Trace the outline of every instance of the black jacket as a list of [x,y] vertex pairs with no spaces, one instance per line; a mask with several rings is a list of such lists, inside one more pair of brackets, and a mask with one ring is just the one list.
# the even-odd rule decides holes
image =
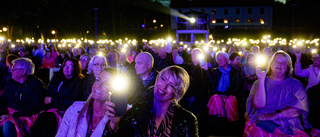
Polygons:
[[51,102],[52,103],[48,104],[48,108],[55,108],[60,110],[63,111],[67,110],[69,106],[70,106],[76,101],[80,101],[84,99],[83,95],[82,80],[83,79],[74,77],[70,79],[64,80],[62,86],[61,84],[60,88],[58,92],[58,88],[62,80],[62,79],[59,73],[55,74],[57,75],[54,75],[48,87],[47,96],[48,96],[52,97]]
[[[118,129],[117,129],[116,133],[112,134],[109,132],[105,132],[104,136],[129,137],[147,137],[148,135],[147,131],[148,131],[149,116],[150,112],[151,105],[154,101],[150,101],[150,103],[144,104],[138,104],[133,106],[121,119],[118,125]],[[174,109],[174,110],[173,120],[170,137],[198,137],[198,125],[197,118],[190,112],[184,109],[178,105],[176,105]]]
[[213,83],[214,88],[210,95],[211,96],[215,94],[229,95],[233,95],[238,96],[241,90],[242,90],[243,80],[242,82],[241,72],[238,71],[232,67],[231,66],[231,71],[229,72],[230,78],[230,87],[227,87],[227,91],[223,92],[218,91],[218,88],[222,73],[220,72],[218,68],[215,68],[212,72],[209,68],[207,71],[207,75],[209,80],[212,85]]
[[18,112],[13,113],[13,117],[31,116],[40,112],[41,108],[44,104],[44,100],[46,92],[46,90],[43,82],[35,76],[32,75],[28,77],[24,83],[19,83],[12,79],[9,80],[5,88],[3,93],[0,98],[0,115],[7,114],[8,114],[7,108],[12,108]]
[[84,78],[83,83],[83,87],[84,93],[83,91],[84,95],[82,96],[84,96],[84,100],[88,100],[87,99],[91,93],[92,89],[92,87],[94,83],[96,80],[96,79],[93,73],[89,74]]

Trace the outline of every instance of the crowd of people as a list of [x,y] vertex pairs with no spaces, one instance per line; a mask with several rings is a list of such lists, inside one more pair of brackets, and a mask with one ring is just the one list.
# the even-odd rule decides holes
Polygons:
[[[17,44],[13,47],[8,41],[0,44],[0,123],[1,131],[0,136],[10,137],[65,136],[120,136],[202,136],[216,135],[251,136],[320,136],[320,105],[318,100],[320,95],[318,90],[320,86],[320,50],[315,47],[312,53],[308,44],[300,47],[260,44],[244,47],[227,44],[214,45],[198,44],[183,45],[170,42],[161,46],[144,42],[135,45],[113,44],[105,44],[93,45],[89,44],[62,46],[55,43],[37,44]],[[120,105],[114,92],[118,92],[114,80],[119,77],[125,78],[119,84],[123,91],[126,113],[120,113]]]

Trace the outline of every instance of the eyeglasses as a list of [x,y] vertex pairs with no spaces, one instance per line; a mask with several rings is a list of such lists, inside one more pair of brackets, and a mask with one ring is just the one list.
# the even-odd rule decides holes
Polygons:
[[73,65],[67,65],[69,66],[65,65],[64,68],[68,69],[73,68]]
[[80,59],[80,61],[86,61],[90,59],[87,58],[84,58]]
[[14,68],[10,69],[10,72],[13,72],[17,70],[25,70],[23,68],[19,68],[13,69]]
[[105,67],[105,64],[101,64],[97,63],[95,64],[93,64],[93,66],[98,67],[98,66],[103,67]]

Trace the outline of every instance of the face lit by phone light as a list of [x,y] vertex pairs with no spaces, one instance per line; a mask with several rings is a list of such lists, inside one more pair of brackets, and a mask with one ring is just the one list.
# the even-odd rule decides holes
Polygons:
[[101,100],[104,101],[108,99],[112,90],[112,76],[109,72],[105,71],[102,71],[99,76],[95,82],[92,87],[92,91],[91,95],[93,99],[97,100]]
[[154,100],[158,102],[173,102],[177,104],[179,101],[184,95],[186,91],[189,86],[189,76],[187,72],[182,68],[178,66],[171,66],[162,70],[157,77],[156,80],[154,88]]

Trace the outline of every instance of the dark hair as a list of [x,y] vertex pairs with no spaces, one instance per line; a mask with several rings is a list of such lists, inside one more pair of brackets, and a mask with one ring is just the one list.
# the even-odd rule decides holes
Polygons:
[[229,57],[229,60],[234,60],[238,55],[240,58],[240,55],[236,52],[232,53]]
[[[80,119],[85,113],[88,120],[89,116],[90,118],[90,114],[93,109],[93,103],[94,99],[91,97],[91,93],[85,103],[85,104],[82,108],[78,113],[79,113],[77,117],[76,126],[75,134],[77,131]],[[105,67],[100,73],[100,74],[104,71],[109,72],[107,73],[111,74],[111,78],[113,78],[119,75],[123,75],[123,74],[120,70],[113,68],[107,68]]]
[[63,79],[66,79],[65,75],[63,74],[63,70],[66,62],[69,61],[71,61],[73,64],[73,71],[72,78],[76,77],[80,78],[84,78],[84,74],[83,76],[81,67],[80,63],[81,62],[77,59],[73,57],[69,58],[68,58],[64,61],[62,66],[61,67],[59,72]]

